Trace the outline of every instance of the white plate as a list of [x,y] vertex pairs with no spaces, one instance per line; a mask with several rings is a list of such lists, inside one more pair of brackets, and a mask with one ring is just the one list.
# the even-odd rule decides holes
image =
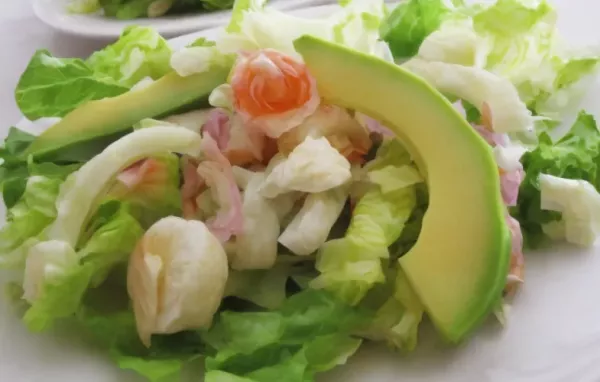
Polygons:
[[[458,347],[448,347],[441,344],[432,330],[427,325],[423,328],[417,351],[409,356],[395,354],[379,346],[367,345],[346,365],[318,378],[322,382],[583,382],[600,382],[600,248],[583,250],[559,246],[543,252],[526,254],[527,267],[526,284],[514,302],[508,327],[502,329],[491,320],[469,341]],[[90,348],[66,328],[42,335],[29,333],[5,304],[0,301],[0,382],[81,382],[136,382],[141,380],[130,373],[120,371],[109,361],[106,354]],[[600,28],[595,20],[600,11],[600,3],[591,3],[586,0],[556,0],[560,17],[560,26],[568,40],[584,44],[597,42],[599,33],[589,33],[591,27]],[[599,117],[600,108],[596,100],[600,98],[600,84],[596,83],[582,106]],[[171,41],[175,47],[183,46],[196,37],[188,36]],[[316,16],[331,13],[332,7],[321,7],[308,12]],[[209,30],[201,34],[213,38],[219,30]]]
[[[109,18],[96,14],[89,15],[71,14],[67,11],[68,0],[33,0],[33,8],[37,17],[49,26],[66,33],[82,36],[98,38],[117,38],[125,26],[132,25],[150,25],[165,37],[173,37],[222,25],[229,20],[230,11],[222,11],[207,13],[188,14],[175,16],[168,16],[150,19],[120,20]],[[328,0],[270,0],[270,6],[281,10],[302,8],[332,2]]]

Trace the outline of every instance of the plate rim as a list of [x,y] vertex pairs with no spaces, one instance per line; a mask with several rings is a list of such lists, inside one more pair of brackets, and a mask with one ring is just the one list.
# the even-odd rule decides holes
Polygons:
[[[216,28],[225,24],[230,18],[230,10],[216,12],[208,14],[195,14],[178,17],[161,17],[154,19],[120,20],[103,18],[99,16],[87,15],[74,15],[67,13],[64,7],[64,1],[48,0],[33,0],[31,6],[36,17],[49,27],[63,33],[82,37],[103,39],[118,38],[126,25],[141,25],[153,27],[163,36],[173,38],[204,30]],[[325,5],[332,5],[329,0],[279,0],[272,3],[271,7],[280,10],[289,10],[305,9]],[[86,21],[93,20],[96,28],[90,26]],[[47,13],[48,9],[52,9],[56,12]]]

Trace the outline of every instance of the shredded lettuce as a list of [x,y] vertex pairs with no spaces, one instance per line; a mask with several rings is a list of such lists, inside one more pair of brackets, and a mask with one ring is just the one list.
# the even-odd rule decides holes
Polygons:
[[[383,283],[385,279],[382,262],[389,257],[388,247],[398,239],[416,204],[415,179],[405,181],[406,187],[401,188],[386,186],[392,181],[384,178],[382,183],[376,184],[359,200],[353,212],[353,216],[345,236],[340,239],[331,240],[323,245],[318,253],[316,266],[321,274],[311,282],[311,287],[330,291],[343,300],[354,305],[360,302],[369,290],[378,283]],[[378,151],[376,159],[369,165],[369,170],[381,176],[381,169],[392,167],[400,168],[410,164],[410,159],[406,151],[397,140],[389,140],[382,145]],[[388,192],[383,191],[384,186]]]
[[189,76],[193,74],[207,72],[213,65],[227,65],[228,61],[233,61],[234,56],[222,54],[215,46],[190,46],[174,53],[170,60],[170,65],[181,77]]
[[343,9],[324,19],[314,19],[297,17],[269,8],[264,8],[265,2],[260,0],[248,0],[246,1],[237,1],[233,9],[232,19],[227,29],[227,33],[217,39],[217,49],[223,53],[236,53],[241,50],[248,51],[267,48],[275,49],[283,53],[300,58],[292,44],[295,39],[305,34],[316,36],[330,41],[334,41],[364,52],[381,56],[387,56],[389,51],[378,39],[379,26],[385,15],[385,4],[380,0],[355,0],[343,2]]
[[367,316],[336,299],[326,292],[308,289],[287,299],[280,309],[269,312],[222,312],[214,325],[203,337],[212,350],[205,363],[207,381],[240,381],[273,382],[281,380],[282,375],[286,375],[286,381],[308,382],[313,380],[315,373],[326,371],[337,365],[342,364],[358,349],[361,341],[350,334],[364,325]]
[[[23,319],[28,328],[33,331],[40,331],[48,329],[56,319],[73,316],[79,308],[83,297],[89,286],[97,286],[102,283],[111,269],[120,262],[126,262],[143,232],[137,221],[129,214],[127,206],[118,202],[108,202],[108,205],[101,206],[95,218],[91,223],[92,227],[98,227],[77,253],[64,241],[45,241],[35,245],[28,251],[24,285],[25,297],[31,304]],[[116,210],[111,204],[117,203]]]
[[[106,311],[106,308],[86,305],[79,309],[76,315],[76,321],[92,338],[99,345],[108,350],[111,357],[121,369],[131,370],[141,375],[151,382],[161,382],[181,379],[182,369],[185,364],[200,357],[204,350],[200,335],[196,332],[183,332],[166,336],[154,336],[151,348],[144,347],[138,338],[133,312],[124,309]],[[100,290],[102,299],[114,299],[113,293],[127,293],[118,287],[113,286],[107,286]]]
[[347,187],[342,187],[324,192],[309,194],[306,198],[302,207],[279,237],[278,241],[296,255],[306,256],[311,254],[318,250],[326,241],[346,202],[348,195]]
[[560,224],[564,232],[564,238],[569,242],[579,245],[589,247],[593,246],[600,235],[600,194],[589,182],[582,180],[565,179],[544,174],[540,174],[539,178],[541,199],[541,209],[562,212],[562,218]]
[[8,210],[6,223],[0,230],[0,267],[19,267],[23,266],[28,248],[35,243],[36,239],[49,224],[53,221],[57,214],[55,205],[61,184],[68,175],[79,168],[79,164],[69,165],[58,165],[51,162],[39,163],[32,162],[24,163],[17,158],[22,151],[28,147],[34,137],[12,127],[5,142],[4,147],[0,149],[0,156],[4,161],[1,168],[1,182],[4,203]]
[[361,335],[371,340],[386,342],[390,347],[409,352],[416,348],[418,337],[418,328],[424,314],[424,308],[398,263],[397,265],[387,271],[385,284],[379,285],[372,289],[361,304],[361,306],[374,312],[373,318],[369,326]]
[[271,310],[278,309],[285,302],[287,295],[287,284],[290,277],[294,277],[306,273],[308,266],[312,265],[310,260],[307,262],[289,255],[279,255],[276,263],[272,268],[264,270],[247,270],[241,271],[231,270],[228,277],[225,293],[226,296],[231,296],[248,301],[258,306]]
[[265,179],[264,173],[251,173],[250,178],[244,188],[242,212],[243,222],[243,232],[237,236],[235,242],[235,253],[230,255],[231,268],[239,270],[250,269],[269,269],[275,264],[278,248],[277,240],[280,234],[280,222],[277,211],[272,203],[260,194],[259,190]]
[[464,65],[486,70],[507,79],[515,86],[522,101],[538,115],[558,120],[570,111],[583,92],[584,82],[588,75],[596,71],[600,58],[599,52],[589,49],[574,49],[562,41],[556,26],[557,17],[555,9],[545,0],[536,1],[520,0],[498,0],[490,4],[466,4],[461,2],[449,8],[440,0],[412,0],[400,4],[390,15],[382,27],[383,36],[397,59],[404,59],[416,56],[424,60]]
[[109,77],[122,86],[131,87],[146,77],[157,79],[171,71],[170,64],[171,50],[166,40],[156,31],[149,27],[131,26],[124,29],[119,39],[113,44],[91,55],[87,62],[95,73]]
[[388,43],[395,58],[409,58],[413,56],[418,52],[419,48],[426,37],[439,28],[442,22],[450,11],[445,4],[443,0],[409,0],[403,2],[399,5],[387,16],[380,29],[381,38]]
[[528,247],[535,247],[541,244],[546,236],[543,227],[550,223],[561,220],[561,213],[554,211],[546,211],[542,209],[541,198],[540,174],[544,174],[567,179],[587,181],[597,190],[600,190],[600,132],[592,115],[581,112],[568,133],[555,143],[545,131],[540,134],[538,146],[531,151],[524,154],[521,160],[526,175],[519,192],[518,204],[511,212],[520,221]]
[[0,266],[5,267],[23,266],[26,257],[28,247],[35,242],[35,238],[53,221],[56,216],[55,204],[62,179],[54,179],[41,176],[34,176],[29,178],[22,197],[8,212],[7,221],[0,231]]
[[327,191],[343,185],[351,179],[350,164],[348,160],[334,148],[325,137],[315,139],[309,136],[301,143],[285,158],[277,156],[272,160],[266,172],[266,179],[260,191],[262,195],[268,198],[273,198],[285,193],[293,191],[316,193]]
[[404,67],[425,79],[443,93],[454,95],[476,106],[481,112],[485,104],[490,108],[493,129],[497,132],[524,132],[532,130],[534,125],[534,120],[525,103],[522,102],[516,89],[508,80],[483,69],[439,62],[433,62],[415,58],[405,63]]

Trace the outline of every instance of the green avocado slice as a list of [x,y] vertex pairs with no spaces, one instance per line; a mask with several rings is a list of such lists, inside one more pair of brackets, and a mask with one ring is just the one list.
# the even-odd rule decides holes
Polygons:
[[505,208],[501,198],[498,171],[490,149],[453,107],[450,102],[423,80],[402,68],[375,57],[309,36],[302,36],[294,42],[295,48],[303,57],[310,72],[316,79],[320,94],[325,101],[360,111],[385,123],[405,143],[427,178],[430,201],[419,238],[413,249],[399,260],[402,267],[426,308],[429,315],[439,332],[450,342],[457,342],[463,339],[490,313],[502,294],[508,270],[510,257],[510,236],[505,220]]
[[136,123],[146,118],[160,118],[186,108],[206,106],[208,97],[214,88],[226,82],[231,67],[227,65],[213,66],[209,71],[185,77],[180,76],[174,72],[168,74],[146,87],[138,90],[134,90],[115,97],[92,101],[86,103],[69,113],[61,121],[44,132],[33,142],[23,154],[23,160],[30,155],[36,157],[46,156],[55,152],[76,146],[80,147],[84,143],[103,137],[115,136],[128,130]]

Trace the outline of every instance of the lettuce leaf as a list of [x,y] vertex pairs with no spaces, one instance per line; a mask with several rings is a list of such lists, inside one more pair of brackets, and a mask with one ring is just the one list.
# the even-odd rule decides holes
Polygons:
[[84,294],[89,287],[99,286],[105,279],[108,273],[115,265],[126,261],[144,232],[137,221],[130,214],[127,205],[116,201],[109,201],[100,207],[90,226],[97,228],[77,253],[64,242],[54,241],[41,242],[30,249],[27,260],[24,285],[25,297],[31,304],[23,319],[28,328],[33,331],[42,331],[50,328],[56,319],[72,316],[80,307]]
[[102,198],[112,179],[122,169],[137,159],[168,151],[179,151],[193,155],[198,155],[201,140],[198,135],[184,128],[166,127],[155,127],[135,131],[113,144],[74,173],[61,185],[55,204],[57,212],[54,220],[44,231],[40,241],[28,248],[24,283],[25,297],[32,305],[25,316],[25,321],[32,330],[43,330],[49,327],[54,319],[68,316],[74,313],[78,307],[81,297],[88,287],[100,284],[113,265],[127,258],[143,231],[135,218],[131,215],[127,202],[118,202],[119,208],[107,206],[98,210],[95,222],[92,214],[97,207],[97,200]]
[[266,4],[267,0],[236,0],[233,6],[232,13],[229,23],[225,30],[230,33],[238,33],[242,31],[242,24],[245,12],[250,12],[261,11]]
[[[355,207],[351,222],[344,238],[329,241],[322,246],[318,254],[316,267],[321,273],[310,285],[315,288],[328,290],[344,301],[353,305],[358,304],[375,284],[385,282],[385,276],[381,262],[389,258],[388,247],[398,239],[416,204],[415,178],[404,183],[408,186],[402,188],[386,186],[392,181],[387,179],[368,190]],[[376,159],[368,165],[370,172],[380,174],[381,169],[392,167],[400,168],[410,164],[410,158],[406,151],[397,140],[389,140],[382,145],[378,151]]]
[[300,210],[294,217],[279,237],[278,241],[293,253],[302,256],[307,256],[318,250],[326,241],[334,225],[338,219],[346,203],[348,196],[347,186],[329,190],[324,192],[309,194],[306,198]]
[[0,267],[18,267],[23,266],[26,256],[28,247],[27,242],[37,237],[56,217],[55,203],[62,180],[39,176],[29,177],[22,198],[7,212],[7,221],[0,231]]
[[[260,194],[259,190],[265,179],[264,173],[249,172],[247,182],[244,187],[242,210],[243,228],[242,232],[235,237],[235,251],[229,254],[231,267],[236,270],[267,269],[272,268],[276,261],[278,249],[278,240],[281,230],[277,209],[274,205]],[[233,277],[230,273],[229,280]]]
[[[558,33],[556,11],[548,1],[498,0],[490,4],[479,4],[465,5],[462,1],[451,8],[446,8],[441,1],[425,0],[414,0],[400,4],[390,17],[390,22],[398,25],[397,41],[392,39],[393,35],[387,39],[396,58],[409,58],[415,56],[428,61],[437,61],[468,66],[489,71],[510,81],[516,88],[520,97],[535,114],[558,120],[573,108],[583,93],[587,76],[595,72],[600,61],[600,53],[590,49],[574,49],[563,42]],[[423,14],[418,13],[418,4],[432,6],[436,9]],[[404,32],[409,24],[416,26],[408,33]],[[413,13],[406,13],[412,4]],[[394,20],[394,14],[404,16]],[[423,39],[424,30],[427,36]],[[428,30],[425,25],[432,26]]]
[[169,1],[160,3],[156,10],[152,11],[150,7],[155,1],[153,0],[100,0],[100,3],[104,11],[105,16],[112,17],[123,20],[135,19],[136,18],[148,17],[152,15],[159,16],[168,10],[172,1]]
[[372,321],[367,329],[361,335],[371,340],[386,342],[390,347],[409,352],[415,349],[417,343],[418,327],[422,320],[424,313],[424,308],[401,268],[398,262],[394,267],[387,271],[385,284],[379,285],[372,289],[361,304],[364,309],[368,309],[374,312]]
[[231,9],[236,0],[180,0],[180,2],[184,3],[186,2],[199,4],[208,10],[220,10]]
[[[108,350],[111,357],[121,369],[131,370],[146,378],[151,382],[162,382],[180,380],[183,366],[187,363],[201,356],[205,350],[199,334],[195,332],[183,332],[166,336],[154,336],[151,347],[147,348],[142,345],[137,334],[134,313],[129,310],[118,310],[114,312],[109,312],[86,305],[77,311],[76,321],[92,339],[102,347]],[[117,292],[126,293],[125,289]]]
[[55,58],[47,50],[39,50],[33,56],[18,82],[15,92],[16,102],[23,115],[32,120],[44,117],[61,117],[81,105],[89,101],[116,96],[126,92],[129,88],[120,84],[110,77],[96,72],[84,60],[73,58]]
[[100,285],[114,265],[125,262],[133,251],[138,241],[144,233],[144,229],[133,215],[129,203],[113,200],[108,200],[101,204],[91,221],[89,231],[93,232],[87,240],[83,240],[78,255],[81,265],[91,267],[94,271],[90,286],[94,287]]
[[[36,239],[57,215],[55,203],[58,196],[60,187],[66,177],[79,168],[78,164],[61,166],[50,162],[38,164],[31,162],[27,164],[19,164],[12,168],[9,162],[5,162],[2,168],[3,172],[2,189],[5,206],[8,208],[6,223],[0,230],[0,268],[5,267],[13,268],[23,266],[28,248],[35,243]],[[21,143],[27,143],[26,140],[18,140],[14,138],[15,134],[20,137],[28,139],[26,135],[19,133],[13,133],[14,129],[0,152],[9,156],[19,152],[24,146],[19,148]]]
[[171,71],[169,63],[171,51],[166,41],[153,29],[146,27],[130,26],[124,30],[119,40],[94,54],[85,61],[77,58],[55,58],[47,50],[39,50],[33,56],[18,82],[15,94],[17,104],[21,111],[28,119],[33,120],[44,117],[61,117],[88,101],[117,96],[126,92],[137,83],[145,78],[157,79]]
[[129,88],[145,78],[158,79],[171,71],[170,64],[171,50],[166,40],[160,36],[157,31],[149,27],[135,26],[130,26],[124,29],[119,39],[113,44],[93,54],[88,58],[87,63],[97,75],[105,76],[112,79],[118,84]]
[[271,48],[286,54],[300,58],[293,46],[292,42],[301,35],[308,34],[345,45],[363,52],[380,56],[385,56],[389,51],[379,40],[379,26],[385,14],[385,3],[380,0],[355,0],[342,2],[343,8],[329,17],[318,19],[305,18],[293,16],[264,6],[265,0],[245,0],[235,2],[230,23],[227,28],[227,32],[216,41],[218,50],[224,53],[236,53],[241,50],[254,51],[258,49]]
[[331,145],[327,138],[321,137],[316,139],[308,136],[286,157],[276,156],[270,163],[266,171],[266,178],[259,192],[266,198],[273,198],[292,191],[297,191],[309,193],[320,193],[337,188],[347,183],[351,178],[351,166],[348,160]]
[[74,13],[80,13],[84,14],[93,13],[97,12],[101,7],[99,1],[100,0],[70,0],[67,6],[67,11]]
[[286,375],[286,381],[312,381],[316,373],[328,370],[337,365],[342,364],[356,351],[361,341],[351,336],[352,331],[365,324],[367,316],[336,299],[325,291],[306,290],[287,299],[281,308],[271,312],[222,312],[213,327],[202,337],[213,350],[213,354],[206,359],[207,381],[242,381],[273,382],[281,380],[282,375]]
[[[562,218],[559,224],[553,228],[554,232],[562,231],[561,235],[553,238],[566,239],[568,242],[587,247],[592,247],[600,235],[600,194],[588,181],[566,179],[540,173],[539,179],[541,195],[541,209],[562,212]],[[544,227],[546,234],[549,227]]]
[[525,153],[521,160],[526,174],[519,193],[518,205],[510,212],[519,220],[528,246],[533,247],[540,246],[546,237],[544,233],[543,226],[549,223],[562,220],[559,212],[542,210],[539,178],[541,173],[567,179],[587,181],[598,190],[600,189],[600,132],[593,116],[582,111],[568,133],[558,141],[553,142],[550,136],[544,132],[540,134],[538,147],[529,152]]
[[381,39],[388,43],[395,58],[410,58],[417,54],[418,50],[425,38],[440,27],[450,10],[445,4],[443,0],[409,0],[403,2],[399,5],[390,13],[382,24],[380,30]]
[[482,111],[484,105],[488,106],[491,112],[491,124],[496,132],[504,133],[513,132],[526,132],[533,129],[534,121],[531,112],[520,98],[517,90],[509,80],[483,69],[448,63],[427,61],[419,58],[414,58],[402,65],[409,70],[422,77],[443,93],[453,95],[467,101]]

